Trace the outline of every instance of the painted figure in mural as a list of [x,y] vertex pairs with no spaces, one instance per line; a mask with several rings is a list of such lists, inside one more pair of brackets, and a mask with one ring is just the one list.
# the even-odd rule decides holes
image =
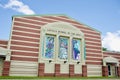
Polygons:
[[73,45],[73,59],[76,60],[80,59],[80,40],[73,39],[72,43]]
[[59,52],[59,56],[57,56],[61,59],[67,59],[68,57],[68,39],[66,38],[60,37],[59,41],[60,39],[59,44],[60,49]]
[[48,58],[53,58],[54,48],[54,37],[50,36],[48,37],[46,37],[46,48],[45,57]]

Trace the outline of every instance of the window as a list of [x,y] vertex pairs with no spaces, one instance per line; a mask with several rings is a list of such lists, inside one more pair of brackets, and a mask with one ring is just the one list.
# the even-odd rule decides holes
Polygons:
[[85,63],[84,58],[84,34],[78,29],[80,28],[77,28],[70,24],[65,22],[56,22],[52,23],[48,23],[48,24],[43,26],[41,29],[41,33],[40,38],[41,36],[40,45],[40,53],[39,57],[43,59],[39,59],[39,61],[52,60],[52,62],[56,62],[61,63],[63,61],[67,61],[71,63],[75,63],[76,65],[76,62],[80,62],[82,65],[82,63],[84,64]]
[[55,47],[55,36],[47,35],[46,34],[45,41],[45,50],[44,57],[50,59],[48,58],[53,58],[54,57]]
[[64,37],[59,37],[59,54],[58,55],[59,59],[68,59],[68,38]]
[[72,42],[72,56],[73,60],[79,60],[80,58],[80,40],[78,39],[73,39]]

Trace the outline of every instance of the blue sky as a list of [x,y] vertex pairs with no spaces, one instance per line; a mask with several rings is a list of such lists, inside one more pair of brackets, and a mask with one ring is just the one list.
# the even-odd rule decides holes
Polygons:
[[70,16],[70,17],[75,19],[98,30],[102,32],[102,40],[103,46],[109,48],[107,49],[113,50],[120,51],[120,14],[120,0],[0,0],[0,35],[0,39],[7,40],[9,39],[10,31],[12,23],[12,16],[17,15],[28,15],[35,14],[39,15],[52,14],[64,14]]

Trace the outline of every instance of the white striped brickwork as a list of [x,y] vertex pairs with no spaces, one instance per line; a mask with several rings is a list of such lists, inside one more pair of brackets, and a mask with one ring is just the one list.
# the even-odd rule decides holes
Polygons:
[[7,48],[8,42],[7,40],[0,40],[0,47]]
[[[10,44],[9,46],[12,52],[11,60],[13,61],[19,61],[38,62],[39,47],[40,37],[40,31],[42,26],[48,23],[62,21],[67,22],[74,26],[75,26],[81,30],[84,34],[85,36],[86,52],[86,63],[88,64],[101,65],[102,61],[101,43],[101,40],[100,33],[86,26],[64,16],[25,16],[21,17],[14,17],[13,21],[13,25],[12,29],[11,36],[9,44]],[[13,74],[20,75],[14,72],[16,72],[16,69],[11,69],[10,73],[11,71],[12,73],[10,74]],[[24,69],[20,68],[21,71],[24,71]],[[64,73],[64,70],[62,70],[60,71]],[[14,66],[14,62],[12,63]],[[77,70],[76,73],[78,73]],[[32,70],[31,73],[32,75]]]
[[20,61],[18,61],[12,60],[11,62],[10,75],[11,76],[37,76],[38,73],[37,72],[38,66],[37,68],[38,63],[36,62]]
[[102,76],[102,66],[100,65],[87,65],[87,73],[88,77],[96,76],[99,77],[97,76]]

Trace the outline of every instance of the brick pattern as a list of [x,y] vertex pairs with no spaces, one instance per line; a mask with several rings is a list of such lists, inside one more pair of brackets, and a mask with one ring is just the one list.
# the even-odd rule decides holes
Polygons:
[[43,75],[49,77],[47,76],[51,77],[54,77],[54,73],[43,73],[45,74]]
[[60,64],[55,64],[55,76],[60,76]]
[[38,70],[38,76],[44,76],[44,72],[45,64],[43,63],[39,63]]
[[4,61],[3,68],[2,76],[9,76],[10,65],[10,61]]
[[74,77],[82,77],[82,74],[74,74]]
[[72,77],[74,76],[74,66],[75,65],[71,64],[69,66],[69,76]]
[[119,78],[120,76],[120,67],[117,67],[117,74]]
[[[31,61],[37,62],[38,60],[38,58],[32,58],[37,56],[35,55],[29,55],[29,52],[33,52],[38,54],[39,52],[39,47],[40,30],[43,25],[53,22],[57,22],[62,21],[67,22],[76,27],[80,29],[85,35],[86,53],[86,64],[91,64],[102,65],[102,59],[101,44],[100,33],[95,31],[90,28],[84,26],[84,25],[69,18],[64,16],[36,16],[30,17],[25,16],[27,17],[14,17],[13,28],[11,38],[11,42],[10,46],[9,46],[12,52],[13,52],[12,54],[11,60],[24,61],[28,61],[33,62]],[[72,66],[69,67],[70,69],[68,74],[60,74],[60,64],[55,64],[55,76],[62,76],[60,75],[67,76],[71,76],[75,75],[74,72],[74,67]],[[44,73],[44,69],[45,67],[44,63],[39,63],[38,72],[38,76],[42,76],[49,75],[51,74]],[[82,67],[82,76],[87,76],[87,67],[88,66],[84,65]],[[93,60],[97,57],[91,55],[91,53],[94,54],[99,54],[99,56],[96,60],[100,62],[96,62]],[[14,53],[13,51],[17,50],[16,53],[19,53],[20,55],[17,54],[17,58],[15,52]],[[27,54],[22,54],[19,52],[24,52]],[[13,41],[17,40],[16,41],[16,42]],[[28,56],[30,57],[25,57]],[[78,75],[80,74],[75,74]]]
[[62,73],[61,72],[60,77],[69,77],[69,73]]
[[82,75],[83,77],[87,77],[87,65],[82,65]]
[[107,77],[108,75],[108,67],[106,66],[102,66],[102,76]]
[[4,40],[0,40],[0,47],[7,48],[8,42],[9,41]]

